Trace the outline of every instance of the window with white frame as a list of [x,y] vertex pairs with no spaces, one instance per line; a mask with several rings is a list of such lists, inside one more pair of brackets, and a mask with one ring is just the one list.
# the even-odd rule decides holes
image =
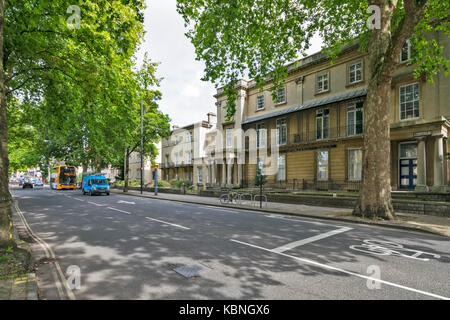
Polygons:
[[362,61],[360,61],[349,65],[348,70],[348,83],[351,84],[357,83],[362,81],[363,70],[362,69]]
[[187,164],[191,164],[192,160],[192,156],[191,151],[187,151],[186,154],[187,152]]
[[329,109],[327,108],[325,109],[318,109],[316,112],[316,138],[317,140],[328,139],[329,137]]
[[167,168],[169,165],[169,155],[165,155],[165,167]]
[[414,119],[419,117],[419,83],[413,83],[400,87],[400,120]]
[[277,100],[276,104],[281,104],[286,102],[286,91],[284,87],[277,90]]
[[351,181],[361,181],[362,175],[362,150],[360,149],[349,149],[348,152],[348,180]]
[[329,90],[329,77],[328,73],[324,73],[319,75],[318,74],[317,79],[316,92],[318,93],[325,92]]
[[264,109],[264,95],[260,95],[258,96],[257,97],[257,103],[256,110],[259,110]]
[[178,154],[175,154],[175,166],[178,166],[178,162],[179,158],[178,160]]
[[167,138],[165,138],[165,146],[168,147],[169,145],[169,139]]
[[401,51],[400,57],[400,61],[401,63],[406,62],[411,60],[411,44],[408,38],[404,44]]
[[265,148],[266,144],[266,132],[264,123],[259,123],[257,124],[256,125],[256,133],[257,135],[256,140],[256,144],[257,148]]
[[232,128],[228,128],[227,130],[226,128],[226,146],[227,148],[231,148],[233,144],[233,138],[232,133],[233,135],[233,130]]
[[362,109],[363,103],[361,102],[353,102],[348,104],[347,109],[347,136],[350,136],[359,135],[363,133],[363,107]]
[[276,126],[277,132],[276,130],[277,138],[277,146],[284,145],[287,143],[287,124],[286,119],[278,119],[276,122]]
[[192,136],[191,132],[187,132],[186,135],[186,142],[191,142],[192,140]]
[[329,155],[328,151],[319,151],[321,152],[317,152],[317,180],[324,181],[328,180],[328,173],[329,171],[328,164]]
[[197,169],[197,176],[198,180],[197,180],[200,185],[202,182],[202,169],[203,168],[199,167]]
[[286,157],[285,155],[281,155],[278,157],[277,170],[277,176],[276,174],[277,181],[285,181],[286,179]]

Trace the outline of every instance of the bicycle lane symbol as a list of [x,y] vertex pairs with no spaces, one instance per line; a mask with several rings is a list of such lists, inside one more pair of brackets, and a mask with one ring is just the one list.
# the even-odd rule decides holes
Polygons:
[[423,261],[428,261],[432,258],[438,259],[442,256],[435,254],[419,250],[415,250],[406,248],[402,245],[397,243],[385,241],[375,240],[364,240],[362,245],[354,245],[350,246],[351,249],[362,252],[371,254],[382,255],[390,255],[413,259]]

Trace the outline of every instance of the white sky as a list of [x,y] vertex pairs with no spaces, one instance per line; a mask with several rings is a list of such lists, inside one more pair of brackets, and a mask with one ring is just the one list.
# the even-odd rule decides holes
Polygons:
[[[184,34],[186,31],[182,17],[176,11],[176,0],[146,0],[147,6],[145,13],[145,28],[146,34],[138,57],[142,58],[144,52],[148,52],[150,59],[154,62],[160,62],[156,76],[164,78],[159,89],[162,93],[162,99],[160,103],[160,109],[172,119],[171,125],[185,126],[203,120],[207,120],[206,113],[211,112],[216,113],[215,100],[213,96],[216,92],[214,85],[200,80],[204,71],[204,62],[196,61],[194,47]],[[313,45],[307,53],[311,54],[320,50],[321,42],[319,38],[313,40]]]

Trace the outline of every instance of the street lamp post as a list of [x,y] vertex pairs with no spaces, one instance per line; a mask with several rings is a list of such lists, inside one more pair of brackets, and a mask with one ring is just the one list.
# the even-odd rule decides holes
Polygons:
[[143,100],[141,96],[141,113],[140,130],[141,134],[140,141],[141,147],[140,154],[141,152],[140,167],[141,177],[140,192],[142,195],[143,191]]

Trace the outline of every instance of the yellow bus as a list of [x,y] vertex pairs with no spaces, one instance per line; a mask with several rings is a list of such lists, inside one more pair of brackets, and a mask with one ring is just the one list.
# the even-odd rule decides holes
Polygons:
[[57,166],[54,168],[52,168],[51,172],[50,181],[50,185],[51,189],[59,190],[64,189],[76,189],[77,185],[76,184],[76,168],[73,166]]

